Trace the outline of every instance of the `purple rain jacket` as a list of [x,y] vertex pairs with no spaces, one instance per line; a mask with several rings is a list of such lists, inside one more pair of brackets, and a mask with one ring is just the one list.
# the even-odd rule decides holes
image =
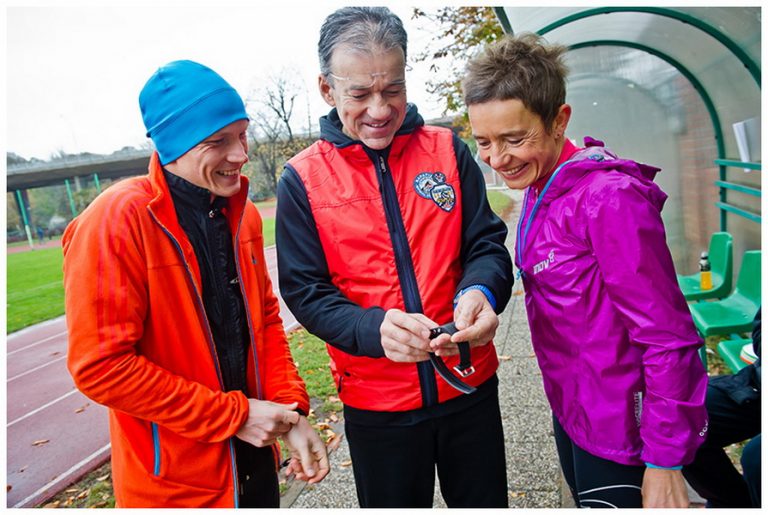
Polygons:
[[627,465],[651,464],[672,467],[690,463],[706,434],[707,416],[704,403],[708,377],[696,350],[703,344],[695,329],[685,300],[679,288],[660,213],[667,196],[652,180],[659,169],[616,157],[599,141],[585,137],[585,149],[577,151],[551,174],[542,189],[540,183],[528,189],[518,225],[515,262],[522,274],[533,346],[543,375],[544,388],[555,416],[574,443],[593,455]]

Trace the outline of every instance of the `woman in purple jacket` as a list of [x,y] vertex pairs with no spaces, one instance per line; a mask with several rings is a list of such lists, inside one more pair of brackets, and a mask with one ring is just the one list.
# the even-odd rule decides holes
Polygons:
[[688,507],[687,491],[680,468],[691,462],[705,435],[707,422],[704,405],[707,377],[696,350],[702,345],[677,282],[660,212],[667,197],[652,180],[659,169],[617,157],[596,140],[585,138],[585,148],[578,148],[564,136],[572,109],[565,101],[565,67],[561,59],[565,47],[547,45],[537,36],[529,34],[500,40],[469,64],[463,87],[473,133],[482,159],[500,174],[510,188],[526,190],[516,241],[515,262],[523,279],[532,341],[542,373],[545,391],[552,409],[556,443],[562,469],[578,507]]

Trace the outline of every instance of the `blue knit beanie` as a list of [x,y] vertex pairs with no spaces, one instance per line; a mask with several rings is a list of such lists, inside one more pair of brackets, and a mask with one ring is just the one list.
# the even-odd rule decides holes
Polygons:
[[207,137],[235,121],[248,118],[243,101],[237,92],[219,75],[208,67],[189,60],[182,60],[169,63],[161,67],[152,75],[143,88],[139,96],[139,101],[147,136],[152,139],[160,157],[160,162],[164,165],[174,161]]

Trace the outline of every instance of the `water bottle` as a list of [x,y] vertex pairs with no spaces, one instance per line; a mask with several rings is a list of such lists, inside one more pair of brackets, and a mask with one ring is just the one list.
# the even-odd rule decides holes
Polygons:
[[702,252],[699,262],[700,276],[700,286],[701,290],[707,290],[712,289],[713,285],[712,284],[711,265],[708,256],[708,252]]

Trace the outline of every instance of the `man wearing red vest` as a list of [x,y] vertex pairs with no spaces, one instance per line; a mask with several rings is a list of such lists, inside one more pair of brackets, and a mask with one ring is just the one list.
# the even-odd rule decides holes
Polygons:
[[[350,447],[359,503],[363,507],[432,507],[436,466],[443,496],[449,507],[504,507],[508,506],[503,432],[498,402],[496,350],[491,342],[512,287],[512,267],[505,245],[506,225],[489,209],[482,176],[467,147],[449,130],[425,125],[415,106],[407,104],[405,82],[407,38],[400,19],[385,8],[345,7],[331,14],[322,25],[319,44],[321,96],[334,109],[321,120],[321,139],[289,161],[278,186],[277,239],[281,294],[292,312],[309,331],[326,341],[340,398],[344,404],[345,431]],[[458,332],[430,338],[430,330],[453,321]]]

